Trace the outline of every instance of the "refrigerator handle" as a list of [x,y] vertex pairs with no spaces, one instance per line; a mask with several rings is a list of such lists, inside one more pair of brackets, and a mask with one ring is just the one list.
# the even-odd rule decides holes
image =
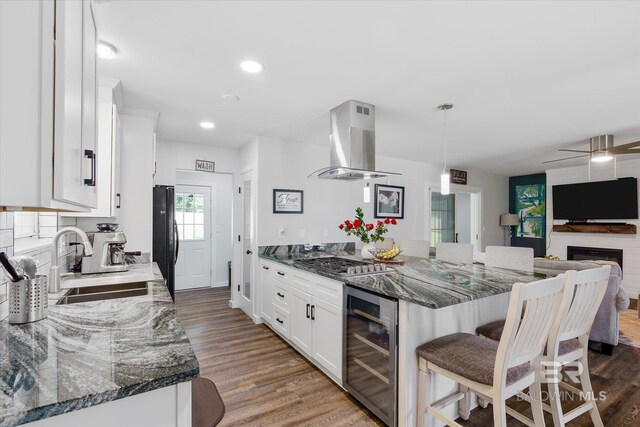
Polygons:
[[175,251],[174,264],[178,263],[177,262],[179,249],[179,236],[177,224],[177,221],[174,220],[174,224],[175,244]]

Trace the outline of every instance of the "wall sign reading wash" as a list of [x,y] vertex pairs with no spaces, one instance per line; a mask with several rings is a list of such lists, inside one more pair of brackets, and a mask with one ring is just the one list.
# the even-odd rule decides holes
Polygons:
[[196,160],[195,165],[195,170],[197,171],[214,172],[215,166],[215,162],[208,161],[204,160]]

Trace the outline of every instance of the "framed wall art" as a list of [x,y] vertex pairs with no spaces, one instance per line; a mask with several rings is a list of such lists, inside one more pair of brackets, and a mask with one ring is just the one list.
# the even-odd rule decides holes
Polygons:
[[277,189],[273,189],[273,214],[303,214],[304,204],[303,190]]
[[405,188],[401,186],[396,186],[377,184],[375,186],[375,195],[374,218],[389,218],[404,219],[404,192]]

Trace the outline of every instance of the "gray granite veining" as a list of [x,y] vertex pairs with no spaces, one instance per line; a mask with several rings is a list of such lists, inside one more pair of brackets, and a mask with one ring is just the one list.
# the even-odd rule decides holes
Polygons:
[[271,256],[286,257],[290,256],[294,258],[301,256],[327,256],[328,254],[337,255],[355,255],[355,242],[344,242],[342,243],[332,243],[310,244],[286,245],[259,246],[259,256]]
[[154,266],[155,281],[149,283],[149,295],[66,305],[50,304],[48,319],[24,325],[10,325],[5,321],[0,323],[0,427],[19,425],[191,380],[199,374],[199,365],[189,340],[179,321],[174,305],[158,268]]
[[[436,309],[495,295],[510,291],[513,284],[519,282],[529,282],[545,278],[545,275],[512,270],[488,267],[481,264],[465,265],[446,263],[429,259],[400,256],[406,263],[402,265],[390,265],[395,271],[391,273],[347,277],[331,274],[323,270],[315,270],[311,267],[304,269],[310,272],[341,281],[349,285],[390,297]],[[319,256],[317,252],[310,253],[266,254],[260,253],[263,259],[271,260],[295,268],[301,268],[295,264],[296,260]],[[325,253],[321,256],[344,256],[338,253]]]

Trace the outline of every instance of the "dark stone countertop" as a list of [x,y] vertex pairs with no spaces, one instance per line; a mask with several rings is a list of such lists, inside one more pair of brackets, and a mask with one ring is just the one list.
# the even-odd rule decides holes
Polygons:
[[192,380],[199,374],[199,365],[189,340],[181,325],[172,300],[157,266],[153,265],[154,281],[149,282],[149,295],[66,305],[52,305],[56,301],[50,301],[48,317],[41,321],[23,325],[9,325],[6,319],[0,323],[0,427],[19,425]]
[[[430,259],[401,256],[397,258],[405,261],[404,265],[389,265],[395,272],[383,274],[375,274],[350,277],[342,277],[323,270],[315,270],[309,267],[301,268],[312,273],[340,281],[346,284],[382,295],[436,309],[508,292],[515,282],[529,282],[546,278],[545,275],[520,271],[487,267],[482,264],[465,265],[446,263]],[[262,259],[273,261],[290,267],[297,268],[295,261],[315,257],[338,256],[353,259],[363,259],[353,256],[352,252],[339,251],[329,252],[286,252],[261,248],[260,255]]]

